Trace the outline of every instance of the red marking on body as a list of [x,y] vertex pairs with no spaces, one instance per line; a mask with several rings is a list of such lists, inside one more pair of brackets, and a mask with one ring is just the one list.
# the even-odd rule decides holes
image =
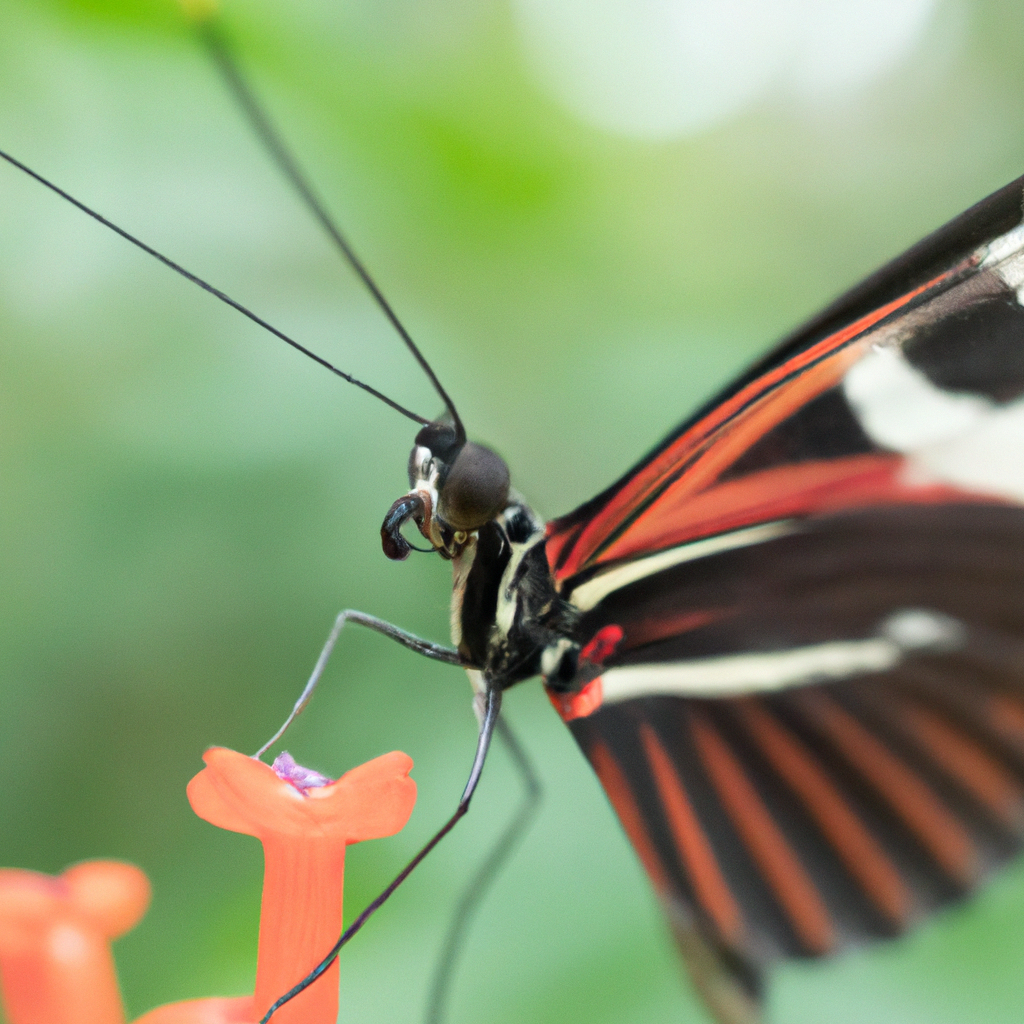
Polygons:
[[601,628],[583,648],[580,654],[580,660],[600,667],[615,651],[624,638],[624,630],[614,623]]
[[562,719],[566,722],[589,716],[599,709],[603,702],[603,690],[602,681],[599,677],[586,684],[578,693],[557,693],[549,689],[545,690],[552,704]]

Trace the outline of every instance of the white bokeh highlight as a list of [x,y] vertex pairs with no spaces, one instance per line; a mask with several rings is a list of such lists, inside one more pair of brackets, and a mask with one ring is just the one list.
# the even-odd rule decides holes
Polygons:
[[653,139],[683,136],[703,131],[771,95],[789,95],[805,102],[825,102],[869,85],[913,53],[931,22],[936,0],[691,0],[512,0],[528,59],[544,85],[569,109],[594,126],[622,135]]

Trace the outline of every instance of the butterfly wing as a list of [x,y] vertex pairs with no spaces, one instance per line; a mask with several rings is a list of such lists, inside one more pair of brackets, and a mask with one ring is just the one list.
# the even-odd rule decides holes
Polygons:
[[[901,391],[922,385],[910,398],[923,402],[928,385],[942,397],[972,395],[1006,404],[1024,389],[1024,359],[1019,342],[1024,313],[1017,300],[1021,213],[1022,178],[987,198],[841,298],[670,435],[655,450],[608,489],[573,512],[549,523],[546,543],[549,562],[563,591],[579,576],[615,562],[787,513],[805,514],[821,505],[823,489],[840,508],[853,501],[874,502],[901,466],[900,454],[928,439],[886,433],[885,413],[903,412]],[[943,426],[943,407],[923,410],[919,418],[925,431]],[[866,363],[847,381],[847,373],[861,361]]]
[[580,670],[565,688],[548,681],[555,701],[594,768],[661,898],[698,985],[721,1022],[757,1020],[763,967],[784,956],[825,956],[853,943],[900,933],[927,913],[968,893],[1024,840],[1024,351],[1022,178],[977,206],[829,308],[595,500],[549,526],[546,553],[561,594],[579,609]]

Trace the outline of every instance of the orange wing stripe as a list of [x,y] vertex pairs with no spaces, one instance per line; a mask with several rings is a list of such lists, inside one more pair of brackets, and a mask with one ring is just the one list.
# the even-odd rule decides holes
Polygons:
[[855,718],[824,694],[802,694],[801,706],[827,734],[843,754],[881,794],[910,828],[943,869],[965,885],[974,880],[978,869],[978,852],[966,830],[924,781]]
[[979,745],[960,731],[952,727],[936,713],[914,702],[907,702],[904,708],[903,720],[913,736],[928,752],[930,756],[1000,820],[1018,831],[1024,824],[1024,793],[1014,778]]
[[713,727],[701,714],[691,712],[691,731],[710,778],[732,822],[789,919],[804,949],[811,953],[823,954],[834,946],[836,938],[833,922],[813,883],[745,774],[743,768]]
[[745,724],[781,777],[801,799],[843,863],[881,913],[895,924],[905,924],[911,908],[911,896],[895,868],[881,847],[802,744],[753,701],[745,700],[737,703]]
[[647,644],[674,637],[699,628],[724,617],[731,613],[723,608],[704,611],[690,611],[667,615],[661,618],[647,617],[630,624],[629,632],[625,635],[624,650],[634,650]]
[[642,816],[622,769],[606,745],[598,740],[589,751],[589,757],[596,773],[624,829],[655,889],[661,896],[667,896],[671,890],[664,867],[645,829]]
[[733,945],[738,945],[743,933],[743,923],[740,910],[718,865],[717,859],[669,756],[652,727],[644,722],[640,728],[640,736],[652,769],[654,779],[682,862],[693,885],[696,899],[714,922],[720,934]]
[[[757,390],[749,395],[752,385],[680,438],[647,467],[597,515],[582,530],[569,557],[558,573],[560,577],[570,576],[592,562],[595,554],[611,533],[688,461],[688,466],[672,489],[691,495],[707,486],[755,440],[818,394],[833,386],[860,355],[857,347],[852,347],[806,372],[806,379],[796,379],[789,388],[769,389],[765,381],[756,382]],[[723,420],[736,420],[728,423],[728,438],[724,440],[717,431],[724,430]],[[664,494],[654,502],[659,506]],[[745,402],[737,404],[742,396]]]
[[752,523],[889,503],[933,503],[946,500],[996,501],[969,494],[944,485],[909,486],[902,478],[903,457],[890,455],[862,455],[833,460],[822,460],[782,466],[723,483],[693,496],[674,485],[620,537],[601,552],[601,561],[632,557],[671,547],[701,537],[747,526]]
[[575,543],[583,527],[584,523],[578,523],[562,531],[557,530],[557,522],[553,521],[547,524],[547,536],[545,542],[546,555],[550,566],[556,566],[564,551]]
[[594,557],[608,537],[668,481],[686,467],[680,484],[687,495],[710,485],[719,474],[758,439],[805,404],[839,382],[849,367],[860,358],[870,339],[848,345],[852,340],[950,275],[939,276],[874,311],[810,347],[751,382],[684,433],[648,463],[586,524],[575,523],[562,532],[556,522],[550,525],[547,552],[552,567],[565,557],[556,574],[560,580],[575,574],[598,558]]
[[987,721],[998,733],[1019,745],[1024,743],[1024,708],[1020,701],[1005,694],[999,694],[990,697],[986,702],[985,707]]

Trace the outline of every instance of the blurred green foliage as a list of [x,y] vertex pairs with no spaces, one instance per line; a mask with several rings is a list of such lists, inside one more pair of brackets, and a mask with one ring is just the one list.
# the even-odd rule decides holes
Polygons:
[[[447,635],[448,572],[438,558],[389,565],[379,551],[378,522],[404,484],[411,425],[321,371],[7,168],[0,171],[0,863],[54,871],[82,857],[117,856],[139,863],[155,882],[154,908],[117,953],[131,1013],[177,998],[251,990],[260,875],[257,845],[194,819],[183,794],[207,744],[254,750],[288,711],[339,608],[354,605],[440,640]],[[913,58],[860,94],[812,108],[770,99],[697,138],[650,144],[599,133],[564,113],[530,74],[507,6],[482,0],[234,0],[225,19],[254,79],[327,199],[454,396],[471,431],[506,454],[520,489],[550,516],[587,499],[773,340],[866,272],[1024,169],[1024,22],[1013,0],[944,3]],[[378,315],[255,145],[174,6],[162,0],[6,0],[0,11],[0,145],[343,366],[428,415],[438,404]],[[452,1022],[699,1021],[649,890],[590,773],[534,683],[509,695],[509,713],[541,766],[548,790],[542,818],[486,905],[459,974]],[[471,758],[475,726],[462,676],[356,632],[344,637],[322,691],[286,743],[299,760],[334,773],[395,747],[414,756],[421,802],[402,836],[351,851],[347,899],[350,916],[369,899],[453,807]],[[1024,870],[1004,874],[967,910],[946,914],[911,939],[825,965],[785,967],[771,992],[777,1022],[1019,1022],[1024,1001]],[[472,814],[342,958],[343,1019],[419,1021],[431,966],[455,895],[518,798],[516,780],[500,752],[490,765]]]

